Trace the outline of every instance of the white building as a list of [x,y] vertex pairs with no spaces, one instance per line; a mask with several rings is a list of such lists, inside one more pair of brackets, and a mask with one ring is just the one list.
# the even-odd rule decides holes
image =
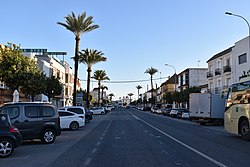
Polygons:
[[197,87],[208,84],[207,83],[206,75],[207,71],[207,68],[188,68],[178,74],[178,82],[177,91],[185,90],[185,89],[193,87]]
[[[23,55],[29,57],[37,62],[38,66],[44,73],[47,77],[56,76],[54,77],[59,78],[60,81],[63,85],[63,89],[64,89],[61,95],[54,99],[53,98],[53,102],[57,107],[68,106],[72,105],[73,97],[73,93],[74,75],[73,71],[69,64],[67,62],[59,60],[55,55],[63,55],[63,56],[67,54],[66,52],[47,52],[47,49],[22,49],[23,53]],[[80,81],[78,80],[77,86],[77,90],[80,89]]]
[[233,77],[231,67],[232,69],[232,65],[233,49],[235,47],[231,47],[221,52],[216,54],[211,58],[207,61],[208,65],[207,79],[208,81],[208,91],[214,94],[216,93],[220,94],[221,92],[226,90],[232,83],[232,79]]
[[247,37],[241,40],[236,42],[234,48],[233,46],[232,55],[233,53],[232,61],[233,65],[232,63],[233,80],[233,83],[239,82],[240,80],[240,78],[244,78],[245,77],[250,76],[250,39],[249,37]]

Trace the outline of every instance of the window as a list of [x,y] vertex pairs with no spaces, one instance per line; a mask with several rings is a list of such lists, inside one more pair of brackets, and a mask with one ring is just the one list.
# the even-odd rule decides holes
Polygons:
[[32,118],[39,117],[40,113],[39,115],[39,107],[37,106],[27,106],[23,109],[25,109],[25,115],[30,118]]
[[59,116],[61,117],[68,116],[73,116],[74,114],[67,112],[59,112]]
[[69,82],[69,78],[68,74],[65,74],[65,83],[69,83],[68,80]]
[[83,110],[79,108],[68,108],[68,111],[71,111],[78,114],[83,114]]
[[12,107],[8,108],[2,109],[2,113],[7,114],[8,114],[10,119],[12,119],[17,118],[20,114],[20,109],[17,107]]
[[45,117],[50,117],[54,115],[55,113],[54,109],[51,107],[47,106],[43,106],[42,109],[42,116]]
[[226,59],[226,65],[229,66],[230,66],[230,59]]
[[243,63],[247,62],[247,57],[245,52],[244,54],[243,54],[239,56],[238,55],[239,63],[239,64],[243,64]]

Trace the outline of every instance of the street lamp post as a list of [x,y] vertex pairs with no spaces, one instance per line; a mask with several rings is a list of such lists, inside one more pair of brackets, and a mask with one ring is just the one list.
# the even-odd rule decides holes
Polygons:
[[174,91],[176,91],[176,70],[174,66],[167,64],[164,65],[169,66],[173,68],[175,73],[174,72],[175,78],[175,82]]
[[248,21],[247,22],[247,18],[246,20],[243,16],[239,15],[229,12],[225,12],[226,15],[229,15],[238,17],[242,19],[247,23],[249,33],[248,31],[249,44],[248,53],[249,55],[250,53],[250,25]]

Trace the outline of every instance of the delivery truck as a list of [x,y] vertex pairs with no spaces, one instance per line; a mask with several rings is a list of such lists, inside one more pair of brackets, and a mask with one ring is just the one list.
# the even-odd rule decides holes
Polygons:
[[191,93],[189,96],[189,113],[190,119],[199,123],[202,125],[204,125],[208,123],[212,123],[218,125],[222,125],[224,121],[224,114],[226,97],[221,96],[220,94],[202,93]]

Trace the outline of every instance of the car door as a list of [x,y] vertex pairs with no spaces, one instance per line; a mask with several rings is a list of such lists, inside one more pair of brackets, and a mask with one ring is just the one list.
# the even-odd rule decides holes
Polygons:
[[60,121],[60,125],[62,129],[67,128],[69,128],[71,121],[72,123],[72,119],[74,116],[75,115],[66,111],[59,111]]
[[35,138],[40,137],[41,130],[44,124],[44,120],[42,116],[41,115],[41,107],[38,105],[32,105],[30,106],[24,106],[23,111],[24,111],[23,114],[24,114],[21,121],[21,132],[23,136],[24,139]]

